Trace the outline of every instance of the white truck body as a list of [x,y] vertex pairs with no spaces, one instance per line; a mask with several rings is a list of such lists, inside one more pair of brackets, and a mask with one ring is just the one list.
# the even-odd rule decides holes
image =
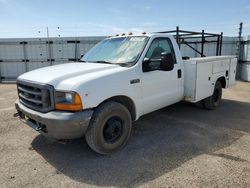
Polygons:
[[212,95],[214,87],[215,82],[221,77],[226,77],[225,89],[235,84],[235,76],[236,72],[235,68],[237,63],[237,58],[234,56],[215,56],[213,57],[192,58],[188,60],[184,60],[184,68],[185,76],[184,81],[184,100],[194,103],[199,101],[207,97]]
[[[19,77],[17,81],[18,85],[19,98],[16,102],[16,108],[23,121],[43,134],[59,139],[68,139],[82,137],[88,128],[90,120],[93,119],[96,109],[106,101],[117,101],[126,107],[130,113],[132,120],[137,120],[143,115],[183,100],[190,102],[195,103],[213,95],[216,82],[220,81],[223,88],[227,88],[235,83],[235,75],[237,58],[230,56],[195,58],[187,60],[183,60],[178,46],[174,38],[165,34],[150,34],[142,36],[147,38],[147,41],[134,65],[127,67],[121,66],[118,64],[110,64],[86,62],[71,63],[38,69],[24,74]],[[175,59],[172,69],[168,71],[159,70],[145,71],[143,69],[146,55],[154,41],[162,39],[168,40],[173,51],[172,55]],[[77,112],[71,112],[56,110],[56,91],[74,92],[79,95],[82,102],[82,109]],[[38,110],[30,108],[25,102],[32,104],[34,102],[37,106],[42,105],[40,101],[29,99],[31,93],[25,93],[26,89],[36,89],[40,90],[41,86],[45,87],[50,86],[51,98],[50,111],[42,112]],[[123,37],[142,37],[140,36],[120,36]],[[110,39],[119,39],[119,37],[114,37]],[[46,131],[41,130],[46,126]],[[98,148],[94,150],[99,152]]]

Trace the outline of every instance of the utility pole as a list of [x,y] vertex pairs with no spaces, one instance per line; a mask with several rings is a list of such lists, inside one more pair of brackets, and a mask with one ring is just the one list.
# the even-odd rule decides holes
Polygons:
[[240,54],[241,56],[240,52],[241,48],[242,34],[243,25],[242,21],[239,25],[238,41],[237,46],[237,51],[236,54],[239,61],[240,59]]
[[238,61],[236,69],[236,78],[238,78],[239,80],[240,75],[239,68],[239,64],[241,61],[241,46],[242,36],[243,24],[242,21],[239,25],[238,41],[237,44],[236,54]]

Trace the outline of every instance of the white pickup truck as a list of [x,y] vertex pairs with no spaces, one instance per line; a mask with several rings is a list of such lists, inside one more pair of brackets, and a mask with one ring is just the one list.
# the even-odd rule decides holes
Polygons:
[[162,34],[143,34],[135,36],[131,35],[112,37],[103,40],[82,57],[81,62],[64,64],[38,69],[24,74],[18,77],[17,82],[18,98],[15,104],[17,111],[17,115],[22,121],[42,134],[57,139],[71,139],[85,137],[88,144],[93,150],[101,154],[109,154],[124,146],[130,135],[132,122],[137,120],[143,115],[183,100],[194,103],[198,103],[206,109],[214,109],[219,106],[221,100],[222,88],[227,88],[235,83],[235,77],[237,58],[230,56],[222,56],[195,58],[183,60],[178,46],[173,36]]

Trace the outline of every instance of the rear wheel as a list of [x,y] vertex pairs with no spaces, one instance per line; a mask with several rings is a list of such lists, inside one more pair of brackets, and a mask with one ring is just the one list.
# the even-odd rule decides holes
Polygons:
[[103,154],[109,154],[119,149],[124,146],[128,139],[130,135],[132,124],[131,116],[127,108],[121,104],[116,102],[107,102],[100,105],[95,111],[91,120],[85,136],[87,142],[91,149],[98,153]]
[[213,95],[205,99],[204,98],[203,104],[204,102],[204,107],[207,109],[212,110],[216,108],[220,105],[222,94],[222,86],[220,82],[218,80],[215,85]]

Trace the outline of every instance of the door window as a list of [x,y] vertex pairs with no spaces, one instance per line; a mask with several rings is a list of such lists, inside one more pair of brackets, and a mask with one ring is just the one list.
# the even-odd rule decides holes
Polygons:
[[[170,39],[166,38],[157,38],[155,39],[154,39],[149,48],[147,52],[145,57],[149,59],[160,59],[161,57],[161,53],[164,52],[168,54],[172,54],[172,55],[174,59],[174,63],[176,63],[176,61],[173,47],[171,42]],[[154,70],[160,69],[161,61],[153,61],[148,64],[149,67],[147,68]]]

